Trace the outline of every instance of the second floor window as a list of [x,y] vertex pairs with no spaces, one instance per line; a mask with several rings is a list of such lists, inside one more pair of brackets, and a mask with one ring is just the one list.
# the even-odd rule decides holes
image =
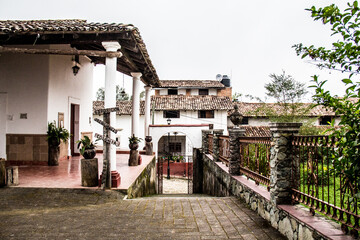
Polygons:
[[198,112],[198,118],[214,118],[214,110],[201,110],[199,111]]
[[176,89],[168,89],[168,95],[178,95],[178,90]]
[[180,118],[180,111],[176,111],[176,110],[174,111],[163,111],[163,117],[166,118]]
[[331,121],[332,121],[332,117],[330,116],[324,116],[320,118],[319,121],[319,125],[330,125]]
[[199,95],[209,95],[209,90],[207,89],[199,89]]

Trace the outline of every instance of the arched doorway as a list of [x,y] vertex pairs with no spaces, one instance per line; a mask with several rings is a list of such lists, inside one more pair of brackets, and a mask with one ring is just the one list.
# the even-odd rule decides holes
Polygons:
[[158,184],[158,194],[192,194],[193,166],[192,156],[193,146],[191,141],[184,132],[170,131],[161,136],[156,144],[157,144],[157,162]]

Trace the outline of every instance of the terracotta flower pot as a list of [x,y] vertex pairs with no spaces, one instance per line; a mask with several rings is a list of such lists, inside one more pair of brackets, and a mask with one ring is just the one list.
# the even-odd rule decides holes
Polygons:
[[89,149],[85,149],[83,156],[85,159],[92,159],[96,156],[96,152],[95,148],[87,148]]
[[129,147],[131,150],[135,150],[138,149],[139,146],[138,143],[131,143],[130,145],[129,143]]

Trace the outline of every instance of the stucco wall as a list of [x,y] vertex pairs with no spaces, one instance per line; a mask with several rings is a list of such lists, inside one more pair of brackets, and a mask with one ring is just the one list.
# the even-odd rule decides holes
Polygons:
[[[49,69],[50,67],[49,76],[49,89],[48,112],[47,117],[49,121],[58,120],[58,112],[64,112],[64,121],[66,129],[70,129],[70,105],[71,103],[80,105],[80,121],[79,128],[80,132],[87,132],[92,131],[91,125],[89,119],[90,118],[92,124],[92,99],[93,77],[93,66],[87,57],[81,56],[79,60],[81,65],[81,67],[77,75],[75,77],[72,71],[72,56],[63,56],[51,55],[50,58]],[[65,49],[70,48],[69,46],[61,46]],[[58,45],[57,48],[61,48]]]
[[[116,134],[115,134],[118,138],[119,136],[120,143],[120,147],[117,147],[118,150],[124,150],[128,151],[129,149],[128,145],[129,143],[128,139],[131,135],[131,115],[117,115],[116,120],[116,124],[110,124],[117,129],[123,129]],[[142,150],[144,146],[144,139],[145,139],[144,132],[144,115],[140,115],[139,132],[139,137],[143,139],[139,144],[139,150]],[[93,130],[94,134],[97,133],[102,135],[103,133],[103,126],[94,121],[93,126]],[[102,141],[98,141],[98,146],[103,146],[103,142]],[[94,115],[94,118],[98,118],[102,120],[102,116]]]
[[[47,112],[49,61],[49,56],[45,55],[8,54],[1,54],[0,59],[0,92],[7,93],[7,108],[6,133],[17,134],[42,134],[46,133],[47,125]],[[20,119],[20,113],[27,113],[27,119]]]

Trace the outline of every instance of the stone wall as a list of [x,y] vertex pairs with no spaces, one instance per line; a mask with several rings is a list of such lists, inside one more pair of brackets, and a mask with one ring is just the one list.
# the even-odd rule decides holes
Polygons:
[[6,151],[8,164],[25,165],[27,164],[32,165],[47,165],[48,159],[48,143],[46,140],[47,134],[6,134]]
[[235,196],[246,202],[249,208],[256,212],[289,239],[297,240],[300,239],[351,239],[351,237],[343,235],[341,231],[338,229],[338,225],[320,216],[310,216],[309,210],[299,205],[274,205],[270,200],[270,194],[265,187],[259,186],[242,176],[230,176],[228,169],[224,164],[214,161],[211,155],[203,153],[201,149],[195,149],[194,157],[195,161],[202,161],[203,167],[203,193],[218,197],[229,196]]
[[149,195],[156,194],[156,167],[155,169],[156,163],[156,158],[154,157],[151,161],[136,180],[135,181],[128,189],[126,194],[127,194],[129,199],[146,196]]

